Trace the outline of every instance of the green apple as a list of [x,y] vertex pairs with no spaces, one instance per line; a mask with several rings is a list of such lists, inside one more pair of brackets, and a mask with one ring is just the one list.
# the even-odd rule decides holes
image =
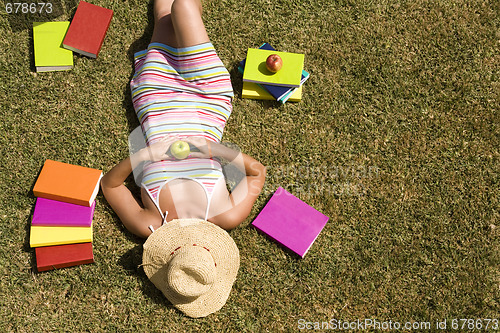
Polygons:
[[184,141],[180,140],[177,140],[171,145],[170,150],[171,154],[177,159],[185,159],[190,153],[190,148],[188,143]]

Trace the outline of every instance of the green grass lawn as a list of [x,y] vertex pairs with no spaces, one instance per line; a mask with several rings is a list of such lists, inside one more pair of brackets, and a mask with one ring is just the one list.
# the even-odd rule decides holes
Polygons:
[[[97,200],[94,224],[94,264],[36,274],[33,249],[29,248],[29,224],[35,200],[31,190],[44,160],[51,159],[106,170],[128,154],[127,136],[138,125],[131,103],[128,83],[132,74],[132,54],[146,46],[151,33],[151,2],[134,0],[96,0],[91,2],[114,10],[115,14],[98,60],[74,55],[73,71],[36,74],[34,67],[31,26],[35,20],[69,20],[76,7],[77,0],[54,1],[54,14],[39,17],[29,14],[5,14],[5,4],[11,0],[0,0],[0,222],[0,330],[5,331],[183,331],[297,331],[307,323],[373,319],[382,322],[429,322],[434,329],[437,321],[446,321],[449,330],[453,319],[500,319],[499,178],[499,92],[500,36],[499,7],[495,1],[423,0],[404,1],[318,0],[207,1],[204,14],[207,29],[220,57],[231,73],[235,93],[234,110],[225,130],[225,139],[268,166],[268,180],[248,219],[230,234],[240,249],[241,268],[227,304],[216,314],[195,321],[180,314],[151,284],[140,267],[143,243],[125,230],[100,193]],[[273,102],[241,99],[242,79],[236,68],[249,47],[257,47],[265,41],[282,51],[306,53],[305,69],[311,73],[301,103],[280,105]],[[257,232],[250,224],[278,185],[287,189],[331,218],[304,259],[298,258]]]

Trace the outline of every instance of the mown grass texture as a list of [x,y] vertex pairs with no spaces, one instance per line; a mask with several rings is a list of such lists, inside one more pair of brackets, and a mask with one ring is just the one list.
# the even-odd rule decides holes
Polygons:
[[[234,109],[223,136],[268,167],[267,182],[247,221],[230,233],[240,249],[241,268],[227,304],[217,313],[197,321],[181,315],[151,284],[140,267],[143,243],[125,230],[100,193],[94,219],[94,264],[38,274],[34,268],[34,250],[29,248],[29,224],[35,200],[31,190],[45,158],[107,170],[128,154],[127,137],[138,124],[132,108],[128,83],[132,74],[132,54],[147,46],[151,31],[151,2],[98,0],[92,2],[114,10],[115,14],[98,60],[75,55],[73,71],[36,74],[34,70],[31,25],[34,20],[70,20],[77,1],[54,3],[56,14],[37,17],[4,12],[6,0],[2,0],[0,56],[0,219],[0,328],[5,331],[126,331],[298,331],[299,321],[318,322],[372,318],[380,321],[431,322],[461,318],[500,318],[500,287],[498,233],[499,59],[499,29],[498,6],[494,1],[345,1],[313,0],[205,1],[204,17],[210,38],[231,75],[235,92]],[[311,73],[301,103],[279,103],[241,99],[242,79],[236,68],[249,47],[256,47],[267,41],[278,50],[306,53],[305,69]],[[257,232],[249,225],[278,186],[284,187],[331,218],[304,259],[300,259]]]

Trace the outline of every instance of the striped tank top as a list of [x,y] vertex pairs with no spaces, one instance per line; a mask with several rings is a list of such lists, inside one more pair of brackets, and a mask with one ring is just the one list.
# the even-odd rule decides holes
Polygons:
[[[135,72],[130,84],[134,107],[147,144],[151,145],[167,135],[177,135],[181,137],[200,136],[214,142],[220,142],[225,125],[231,113],[233,92],[229,74],[217,54],[212,44],[207,43],[185,48],[175,48],[159,43],[151,43],[148,49],[135,54]],[[207,218],[212,194],[217,182],[224,178],[221,165],[214,159],[188,158],[184,160],[169,160],[145,163],[141,186],[145,188],[165,221],[166,215],[161,210],[159,202],[159,192],[170,181],[181,178],[193,180],[202,186],[207,197],[206,220]]]

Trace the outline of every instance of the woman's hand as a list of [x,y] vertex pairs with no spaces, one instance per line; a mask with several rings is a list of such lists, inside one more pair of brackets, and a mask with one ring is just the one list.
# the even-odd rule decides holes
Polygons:
[[168,153],[170,147],[175,141],[179,140],[179,136],[166,136],[157,142],[143,149],[147,150],[147,159],[153,162],[169,159],[171,157]]
[[184,139],[184,141],[197,148],[200,151],[191,152],[189,156],[189,157],[202,158],[211,158],[213,157],[212,153],[212,149],[211,145],[214,145],[215,143],[209,141],[202,137],[191,136],[191,137]]

